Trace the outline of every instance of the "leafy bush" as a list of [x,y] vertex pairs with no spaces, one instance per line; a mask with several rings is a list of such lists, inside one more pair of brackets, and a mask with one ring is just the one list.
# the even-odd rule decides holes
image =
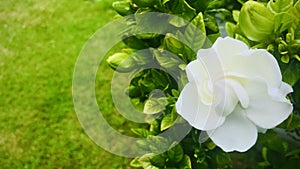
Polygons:
[[[288,119],[278,127],[289,130],[299,129],[300,125],[300,78],[300,5],[300,1],[284,0],[271,1],[263,0],[256,2],[246,2],[242,0],[133,0],[129,1],[118,1],[112,4],[118,14],[124,16],[149,12],[160,12],[174,15],[183,18],[187,23],[172,19],[164,23],[156,23],[158,27],[165,24],[176,27],[177,32],[168,32],[164,35],[152,34],[146,34],[128,35],[123,41],[126,47],[108,58],[108,64],[117,71],[124,72],[139,71],[139,65],[144,65],[156,63],[160,69],[153,68],[140,71],[131,81],[127,91],[132,103],[136,108],[149,114],[149,119],[155,119],[149,123],[149,129],[131,129],[137,135],[144,138],[163,139],[155,136],[183,121],[177,114],[175,107],[180,91],[180,84],[185,84],[184,66],[196,58],[196,51],[206,47],[220,36],[224,36],[224,26],[228,35],[244,42],[251,48],[264,48],[274,55],[280,65],[284,81],[293,86],[294,92],[288,96],[294,106],[294,111]],[[167,151],[159,155],[147,154],[132,161],[130,166],[148,168],[221,168],[246,167],[238,165],[234,160],[235,156],[222,151],[210,140],[203,143],[199,143],[200,130],[192,129],[188,135],[179,143],[174,142]],[[277,132],[270,131],[259,136],[259,140],[255,149],[245,153],[251,155],[251,151],[261,152],[261,156],[255,160],[260,162],[253,165],[254,168],[292,168],[299,164],[299,155],[300,149],[295,149],[286,141],[278,136]],[[171,52],[181,59],[183,63],[166,57],[166,51]],[[136,56],[135,52],[143,49],[149,49],[147,55],[152,57]],[[164,70],[176,70],[180,77],[175,78]],[[149,147],[155,149],[155,141],[151,143],[140,143]],[[188,43],[193,45],[188,46],[180,41],[177,37],[183,37]],[[156,89],[163,91],[165,95],[161,95],[151,92]],[[132,24],[138,20],[129,20],[128,25]],[[126,63],[121,62],[126,59]],[[147,27],[152,25],[143,25]]]

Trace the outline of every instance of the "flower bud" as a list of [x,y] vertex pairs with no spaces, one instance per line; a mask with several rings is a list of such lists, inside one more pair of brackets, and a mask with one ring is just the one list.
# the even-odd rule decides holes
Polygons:
[[261,3],[253,1],[247,1],[243,6],[240,13],[239,18],[239,25],[241,30],[245,36],[249,39],[254,41],[258,41],[267,40],[273,34],[274,30],[274,14],[265,6]]
[[132,0],[132,2],[136,4],[140,7],[150,7],[154,6],[154,5],[156,1],[157,0]]
[[133,13],[135,12],[132,10],[129,2],[119,1],[115,2],[112,5],[112,6],[116,11],[118,13],[123,16],[132,14]]
[[118,71],[123,72],[127,72],[131,70],[134,66],[134,62],[133,60],[128,53],[124,52],[118,52],[108,57],[108,59],[106,60],[109,66]]

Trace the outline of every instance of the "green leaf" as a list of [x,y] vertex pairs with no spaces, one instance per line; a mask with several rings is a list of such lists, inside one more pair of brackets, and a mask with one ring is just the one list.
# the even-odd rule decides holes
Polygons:
[[283,74],[283,81],[284,81],[291,85],[292,86],[294,86],[296,82],[300,79],[300,62],[299,62],[295,60],[291,60],[288,64],[286,68],[284,69]]
[[184,154],[184,155],[180,163],[179,168],[180,169],[192,169],[192,166],[190,158],[188,155]]
[[176,111],[175,107],[173,107],[172,111],[164,116],[161,122],[161,126],[160,127],[161,131],[165,130],[169,128],[173,125],[174,125],[178,116],[178,115]]
[[232,13],[233,18],[235,22],[238,22],[239,18],[240,11],[236,10],[233,10]]
[[164,167],[165,163],[165,159],[163,158],[159,155],[157,155],[153,153],[148,153],[143,156],[138,160],[141,164],[143,168],[150,169],[159,169]]
[[294,17],[293,16],[290,12],[283,12],[285,13],[280,13],[275,15],[274,26],[274,31],[277,32],[277,31],[282,32],[286,30],[292,26],[292,25],[295,21]]
[[272,0],[270,1],[269,2],[267,6],[269,10],[275,14],[274,27],[275,32],[280,31],[278,32],[282,32],[290,27],[293,23],[294,22],[293,17],[291,14],[293,6],[293,0],[276,0],[275,2]]
[[184,153],[182,148],[180,144],[176,142],[175,142],[169,147],[171,147],[167,152],[167,153],[169,160],[170,160],[176,163],[181,161],[183,157]]
[[251,46],[251,42],[246,38],[239,34],[235,34],[235,39],[239,40],[247,44],[247,46],[251,47],[249,46]]
[[152,121],[150,125],[150,129],[149,130],[152,135],[156,135],[160,133],[160,122],[157,120],[153,120],[155,121]]
[[149,148],[150,148],[151,152],[153,152],[157,154],[162,153],[161,150],[167,150],[170,146],[171,144],[169,140],[163,137],[159,136],[155,136],[149,135],[147,140]]
[[211,31],[211,32],[215,33],[219,32],[219,29],[215,16],[213,16],[209,14],[205,13],[203,17],[204,19],[205,27]]
[[234,37],[235,33],[236,25],[230,22],[226,22],[225,27],[227,33],[230,37]]
[[293,10],[292,8],[292,13],[296,20],[299,21],[300,20],[299,15],[300,17],[300,1],[297,1],[295,4]]
[[181,63],[182,63],[180,59],[180,58],[165,51],[154,50],[153,53],[157,61],[160,65],[163,68],[169,71],[172,70],[176,70]]
[[171,10],[173,13],[174,14],[180,17],[181,17],[186,20],[189,21],[196,15],[196,10],[189,5],[185,0],[176,0],[172,1],[174,2],[172,7]]
[[112,6],[117,12],[118,13],[123,16],[132,14],[135,12],[131,9],[131,5],[130,2],[120,1],[116,1],[118,2],[113,2]]
[[180,94],[178,90],[172,89],[171,92],[174,97],[179,97],[179,93]]
[[268,9],[270,9],[272,13],[273,12],[275,14],[281,13],[282,12],[286,12],[290,10],[292,8],[293,4],[293,0],[276,0],[274,3],[274,0],[270,0],[267,5]]
[[138,160],[139,160],[139,158],[135,158],[130,162],[130,166],[138,168],[143,166],[141,164]]
[[143,111],[144,107],[144,102],[141,101],[140,98],[132,98],[131,100],[130,98],[130,103],[131,101],[132,105],[134,105],[134,108],[141,112]]
[[149,130],[142,128],[131,128],[131,131],[135,134],[143,138],[147,138],[150,132],[149,131]]
[[213,43],[217,40],[217,38],[221,36],[221,35],[220,31],[219,33],[211,34],[206,37]]
[[147,114],[154,114],[162,112],[164,110],[167,103],[167,98],[165,97],[161,97],[157,98],[155,97],[151,97],[153,98],[149,98],[145,103],[144,110],[143,112]]
[[135,36],[130,36],[130,37],[123,39],[123,41],[127,46],[127,47],[135,49],[144,49],[148,47],[143,41],[139,39]]
[[157,85],[165,88],[166,87],[169,85],[168,78],[168,77],[165,73],[165,72],[157,70],[158,69],[151,69],[152,79],[153,77],[153,83]]
[[188,42],[188,46],[194,51],[198,51],[203,45],[205,41],[206,35],[205,25],[204,22],[202,13],[199,13],[191,22],[187,27],[184,33],[185,40]]
[[289,63],[290,57],[289,59],[289,55],[284,55],[281,57],[281,61],[284,63]]
[[182,18],[178,17],[170,17],[169,22],[170,24],[174,26],[179,28],[187,25],[189,23],[187,21]]
[[183,49],[182,50],[183,46],[182,42],[180,42],[173,34],[169,33],[167,33],[164,39],[164,47],[169,51],[175,54],[181,54]]
[[289,116],[289,118],[284,121],[284,122],[279,125],[280,128],[285,128],[283,129],[291,130],[297,128],[299,128],[300,126],[300,116],[293,113]]

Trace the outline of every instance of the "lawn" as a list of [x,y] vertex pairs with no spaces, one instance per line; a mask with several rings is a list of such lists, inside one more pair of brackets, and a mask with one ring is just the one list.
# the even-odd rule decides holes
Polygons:
[[[1,0],[0,5],[0,129],[0,169],[37,168],[49,169],[56,168],[99,168],[103,169],[126,168],[129,159],[113,155],[100,148],[88,138],[77,119],[72,100],[72,77],[75,63],[82,47],[93,33],[114,18],[116,14],[111,7],[112,0],[96,0],[92,1],[82,0]],[[106,76],[97,77],[97,84],[104,93],[98,95],[99,106],[105,114],[109,121],[113,121],[116,128],[122,128],[127,123],[115,113],[109,93],[109,84],[112,72],[110,69],[104,69]]]

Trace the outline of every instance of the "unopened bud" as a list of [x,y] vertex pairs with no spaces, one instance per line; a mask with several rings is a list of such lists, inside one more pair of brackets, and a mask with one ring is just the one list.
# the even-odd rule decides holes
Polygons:
[[118,2],[114,2],[112,5],[112,6],[116,11],[118,13],[123,16],[133,14],[131,13],[135,13],[134,12],[131,8],[130,2],[120,1],[116,1]]
[[239,18],[239,25],[241,30],[247,38],[254,41],[258,41],[267,40],[273,34],[274,30],[274,14],[265,6],[261,3],[254,1],[247,1],[243,6],[240,13]]
[[126,72],[132,70],[134,66],[134,62],[133,60],[128,53],[124,52],[118,52],[120,53],[116,53],[108,57],[107,62],[109,66],[118,71],[122,72]]

